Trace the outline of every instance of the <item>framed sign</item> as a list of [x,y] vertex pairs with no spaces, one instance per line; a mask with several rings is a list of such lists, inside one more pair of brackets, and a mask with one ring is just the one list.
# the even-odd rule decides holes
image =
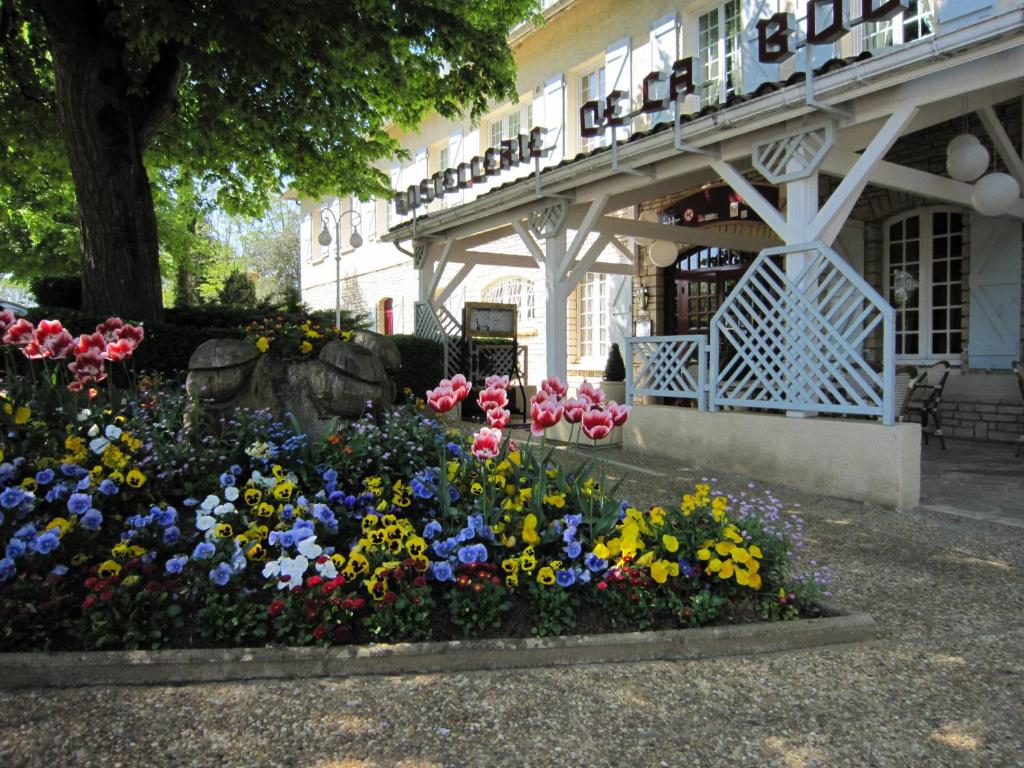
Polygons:
[[483,337],[516,338],[518,307],[514,304],[484,303],[466,302],[465,307],[465,335],[472,338]]

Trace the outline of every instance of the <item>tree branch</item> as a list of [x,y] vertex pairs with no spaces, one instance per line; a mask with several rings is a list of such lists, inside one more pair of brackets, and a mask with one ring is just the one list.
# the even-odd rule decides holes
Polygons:
[[146,147],[163,123],[178,109],[177,94],[184,75],[184,66],[180,56],[180,47],[177,42],[170,41],[159,44],[159,58],[147,74],[142,87],[142,95],[133,99],[132,108],[133,117],[141,146]]

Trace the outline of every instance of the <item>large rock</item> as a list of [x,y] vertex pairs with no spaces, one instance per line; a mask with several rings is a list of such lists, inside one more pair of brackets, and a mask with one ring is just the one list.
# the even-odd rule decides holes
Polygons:
[[324,345],[316,359],[283,360],[259,352],[252,343],[231,339],[214,339],[203,343],[194,352],[190,360],[186,386],[188,393],[215,408],[269,409],[277,418],[292,413],[305,433],[316,438],[325,433],[335,418],[357,418],[367,409],[367,403],[389,404],[394,401],[396,389],[392,376],[400,368],[401,356],[395,344],[385,336],[364,331],[354,333],[351,341],[333,340]]

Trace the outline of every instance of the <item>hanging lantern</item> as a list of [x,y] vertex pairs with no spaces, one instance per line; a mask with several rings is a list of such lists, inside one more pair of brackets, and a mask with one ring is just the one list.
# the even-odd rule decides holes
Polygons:
[[1016,180],[1011,176],[1005,173],[992,173],[984,176],[975,183],[972,195],[972,204],[979,213],[986,216],[999,216],[1008,212],[1021,195],[1021,190]]
[[674,264],[678,257],[678,246],[674,243],[663,241],[655,241],[650,246],[648,250],[648,255],[652,263],[659,267],[668,267]]
[[964,182],[972,182],[981,176],[988,167],[990,159],[989,152],[975,135],[964,133],[953,138],[948,145],[946,166],[949,176],[956,180]]

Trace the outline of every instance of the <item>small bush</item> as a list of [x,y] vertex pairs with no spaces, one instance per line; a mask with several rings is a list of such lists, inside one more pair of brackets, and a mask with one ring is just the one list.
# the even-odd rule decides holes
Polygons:
[[82,309],[82,285],[80,276],[70,276],[68,277],[44,277],[33,280],[31,284],[31,289],[36,301],[40,305],[55,307],[65,307],[78,310]]
[[218,295],[218,299],[221,304],[246,308],[256,307],[257,297],[255,282],[244,271],[236,269],[231,272],[226,279]]
[[397,395],[400,400],[405,398],[404,390],[409,388],[417,397],[422,397],[425,391],[436,386],[438,381],[444,376],[444,352],[442,346],[437,342],[412,335],[394,335],[389,337],[397,346],[401,355],[402,363],[401,368],[396,377]]
[[624,362],[617,343],[613,343],[610,348],[607,359],[603,377],[604,381],[615,382],[621,382],[625,380],[626,374]]

